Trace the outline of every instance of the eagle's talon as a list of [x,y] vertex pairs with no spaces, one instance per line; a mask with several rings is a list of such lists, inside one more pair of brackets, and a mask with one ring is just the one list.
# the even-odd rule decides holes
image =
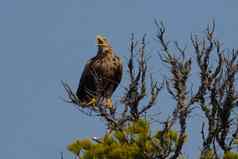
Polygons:
[[94,97],[92,97],[89,102],[81,102],[80,105],[86,106],[90,107],[88,106],[92,107],[95,107],[97,104],[97,99]]
[[94,97],[90,98],[92,99],[86,104],[89,106],[95,107],[97,103],[97,99]]
[[110,108],[109,109],[113,108],[113,105],[111,97],[110,99],[107,99],[105,104],[106,108]]

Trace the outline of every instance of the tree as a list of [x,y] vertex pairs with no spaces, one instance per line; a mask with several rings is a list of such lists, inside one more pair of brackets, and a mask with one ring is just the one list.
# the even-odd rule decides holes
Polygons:
[[[194,34],[191,35],[191,42],[193,50],[193,55],[189,55],[186,48],[181,48],[178,42],[172,44],[165,39],[166,29],[162,22],[154,21],[157,28],[156,39],[158,42],[160,50],[158,56],[163,64],[168,66],[170,74],[168,78],[163,81],[159,82],[154,79],[152,74],[148,74],[148,66],[146,37],[145,34],[141,40],[136,40],[134,34],[132,34],[129,45],[129,57],[127,65],[127,69],[129,80],[120,101],[120,106],[109,109],[101,106],[93,107],[83,107],[78,104],[76,96],[68,84],[64,82],[62,83],[67,93],[69,100],[68,102],[72,103],[83,113],[90,116],[98,116],[104,120],[107,126],[108,130],[102,138],[82,139],[75,141],[68,146],[68,150],[72,152],[75,156],[81,159],[168,159],[185,158],[183,151],[183,147],[186,142],[188,134],[193,132],[188,132],[187,127],[188,117],[191,112],[195,111],[194,108],[199,108],[203,114],[204,120],[201,128],[202,148],[200,154],[200,159],[234,159],[238,158],[238,154],[236,151],[238,148],[238,115],[237,102],[238,98],[236,81],[236,77],[238,70],[238,50],[232,49],[231,51],[222,47],[221,41],[217,40],[215,36],[215,21],[207,26],[206,33],[201,36]],[[151,128],[150,111],[153,107],[158,106],[157,102],[159,94],[162,89],[166,89],[168,94],[172,96],[175,102],[174,109],[170,116],[165,121],[161,122],[161,127],[152,132]],[[197,79],[198,87],[191,89],[190,86],[193,82],[190,75],[193,69],[198,69]]]

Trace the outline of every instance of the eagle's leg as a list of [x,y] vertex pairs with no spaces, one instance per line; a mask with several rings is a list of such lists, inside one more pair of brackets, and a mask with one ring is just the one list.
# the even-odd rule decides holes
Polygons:
[[107,98],[106,101],[105,105],[107,109],[108,108],[110,109],[114,107],[113,106],[112,99],[111,98]]

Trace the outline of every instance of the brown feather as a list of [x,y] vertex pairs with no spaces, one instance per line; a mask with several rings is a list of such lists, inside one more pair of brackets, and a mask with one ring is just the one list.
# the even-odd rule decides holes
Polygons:
[[92,97],[100,97],[111,98],[111,97],[113,93],[116,89],[120,82],[122,77],[123,68],[122,67],[122,62],[120,58],[114,53],[110,45],[106,39],[107,38],[97,37],[97,43],[99,48],[98,51],[97,55],[88,61],[85,67],[81,77],[78,89],[76,93],[80,101],[81,102],[85,103],[89,102]]

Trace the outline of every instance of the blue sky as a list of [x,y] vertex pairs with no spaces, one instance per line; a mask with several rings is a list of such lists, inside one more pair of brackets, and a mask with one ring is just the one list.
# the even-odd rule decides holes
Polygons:
[[[150,42],[155,34],[154,18],[164,21],[169,31],[170,40],[178,40],[188,45],[191,32],[202,32],[211,18],[215,18],[217,37],[223,40],[225,47],[237,47],[238,41],[238,23],[237,19],[238,9],[238,0],[182,0],[178,1],[166,0],[133,0],[127,1],[119,0],[115,1],[109,0],[21,0],[0,0],[0,71],[1,75],[0,90],[0,124],[1,128],[0,143],[0,150],[1,158],[10,159],[26,159],[30,158],[37,159],[58,159],[62,150],[68,158],[72,158],[65,146],[78,137],[101,136],[104,132],[104,126],[101,120],[88,117],[75,110],[72,106],[65,103],[59,98],[65,95],[59,80],[66,80],[76,89],[84,65],[87,59],[96,54],[95,35],[100,34],[107,36],[110,40],[114,49],[124,58],[127,54],[128,39],[132,32],[139,36],[147,33]],[[190,145],[185,147],[190,158],[197,158],[193,155],[198,148],[199,123],[200,117],[193,116],[189,128],[193,133]],[[156,67],[157,63],[152,61],[152,68]],[[152,50],[159,49],[154,46]]]

